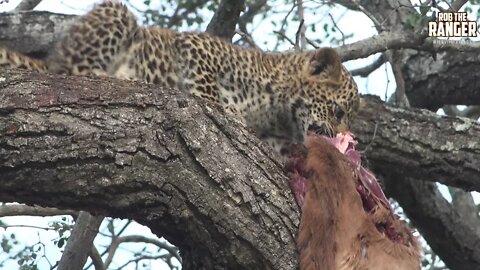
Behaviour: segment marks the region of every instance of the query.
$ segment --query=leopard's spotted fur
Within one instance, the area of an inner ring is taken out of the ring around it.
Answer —
[[[348,126],[348,122],[358,103],[357,87],[351,75],[342,65],[338,56],[334,49],[324,48],[309,52],[268,53],[253,49],[242,48],[203,33],[181,33],[159,28],[146,28],[138,25],[134,16],[124,5],[116,1],[107,1],[98,5],[92,10],[77,20],[45,61],[32,59],[4,49],[0,49],[0,66],[19,67],[56,73],[105,75],[125,79],[139,80],[168,87],[175,87],[220,104],[229,111],[236,113],[245,121],[246,125],[255,131],[260,138],[268,142],[278,151],[293,143],[303,142],[307,129],[312,128],[331,134],[345,130]]]

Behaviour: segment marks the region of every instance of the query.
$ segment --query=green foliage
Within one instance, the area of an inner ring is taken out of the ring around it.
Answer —
[[[18,269],[33,270],[37,270],[39,261],[40,259],[45,258],[45,243],[42,243],[39,237],[37,242],[30,245],[26,245],[19,242],[15,234],[11,233],[2,235],[0,245],[4,255],[8,254],[9,255],[0,262],[0,267],[4,265],[8,261],[14,260],[19,265]],[[58,237],[52,241],[56,244],[58,248],[62,248],[65,245],[72,228],[72,218],[61,217],[61,221],[52,221],[46,228],[32,227],[36,229],[52,230],[58,233]],[[0,220],[0,228],[8,229],[9,225]],[[26,230],[30,229],[29,228],[28,224],[25,229]]]
[[[204,28],[204,24],[209,22],[204,20],[210,18],[203,15],[208,14],[212,14],[218,7],[219,1],[195,0],[170,0],[154,2],[148,0],[144,0],[143,2],[147,9],[141,13],[143,13],[143,22],[148,25],[155,25],[163,27],[177,29],[181,27],[187,27],[199,30]]]
[[[433,20],[433,17],[425,15],[423,15],[419,13],[411,13],[407,18],[407,20],[405,26],[408,30],[417,31],[421,31],[427,29],[426,27],[428,26],[428,22]]]
[[[420,14],[423,14],[421,15],[426,16],[428,12],[432,9],[432,7],[427,5],[423,5],[419,7]]]

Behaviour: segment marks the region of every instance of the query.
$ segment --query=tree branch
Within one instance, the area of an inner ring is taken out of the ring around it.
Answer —
[[[207,27],[206,32],[216,36],[218,36],[227,40],[230,42],[235,32],[236,25],[240,17],[240,13],[245,9],[245,5],[244,0],[222,0],[219,5],[219,6],[210,22]]]
[[[14,48],[17,51],[36,57],[44,57],[53,46],[54,42],[60,38],[61,34],[73,20],[76,16],[57,14],[42,11],[40,12],[37,11],[33,12],[11,13],[0,13],[0,47]]]
[[[480,142],[476,139],[480,134],[480,124],[475,121],[464,118],[443,117],[429,111],[416,109],[403,109],[387,105],[375,97],[366,97],[367,103],[360,111],[357,118],[353,122],[353,130],[362,144],[369,146],[365,153],[375,172],[383,174],[389,171],[393,171],[398,174],[397,179],[421,179],[427,181],[437,181],[447,185],[459,187],[465,190],[473,190],[480,191],[480,168],[479,164]]]
[[[394,94],[395,104],[400,106],[403,107],[410,107],[410,103],[407,96],[405,92],[405,80],[404,80],[401,68],[402,68],[401,57],[401,52],[400,52],[396,50],[394,51],[386,54],[392,55],[390,57],[390,61],[395,79],[397,87]]]
[[[76,220],[75,225],[67,242],[65,249],[58,265],[58,270],[81,270],[87,261],[88,255],[91,251],[93,246],[93,241],[98,233],[99,227],[104,218],[103,216],[92,216],[87,212],[81,211]]]
[[[377,59],[370,64],[364,67],[353,70],[352,70],[349,72],[353,75],[351,76],[358,76],[365,77],[369,76],[372,72],[376,70],[384,64],[387,60],[386,56],[383,54],[381,54]]]
[[[446,105],[480,105],[480,89],[477,84],[480,79],[480,67],[478,64],[478,52],[458,52],[442,53],[436,54],[435,59],[431,54],[421,53],[415,53],[404,59],[410,65],[404,65],[403,72],[406,82],[406,92],[412,106],[417,107],[426,108],[435,111]]]
[[[462,7],[464,5],[469,1],[467,0],[455,0],[450,6],[450,10],[454,12],[458,12]]]
[[[162,242],[156,239],[152,239],[144,236],[138,235],[131,235],[127,236],[119,237],[113,239],[108,251],[108,256],[105,262],[106,267],[108,268],[112,261],[115,253],[121,243],[132,242],[139,242],[152,244],[157,246],[162,249],[167,251],[171,255],[169,256],[176,258],[180,262],[182,262],[182,258],[180,257],[176,248],[171,246],[164,242]]]
[[[15,7],[14,12],[25,11],[33,10],[42,0],[23,0]]]
[[[103,262],[100,254],[94,245],[92,245],[92,248],[89,254],[89,256],[91,259],[95,270],[106,270],[105,264]]]
[[[242,13],[238,21],[238,24],[240,31],[248,35],[249,35],[247,29],[247,23],[251,23],[255,15],[257,15],[260,10],[266,6],[267,9],[269,7],[265,4],[267,4],[267,0],[256,0],[258,1],[254,1],[247,6],[246,11]]]
[[[473,233],[479,226],[478,222],[471,222],[464,218],[443,199],[435,184],[421,181],[436,179],[435,168],[455,168],[464,166],[461,160],[457,163],[454,159],[463,157],[463,153],[456,151],[456,147],[450,148],[453,137],[457,134],[458,125],[452,126],[450,132],[443,128],[444,132],[433,136],[444,123],[444,118],[438,117],[439,126],[429,130],[423,129],[423,138],[431,143],[418,148],[412,144],[418,139],[420,127],[411,129],[411,139],[401,139],[408,153],[400,152],[399,156],[409,155],[418,159],[420,164],[399,168],[395,157],[391,160],[371,162],[376,172],[383,176],[388,192],[400,203],[405,212],[427,240],[435,253],[439,254],[450,269],[475,269],[478,265],[478,235]],[[424,41],[411,38],[421,46],[405,46],[416,50],[402,50],[402,72],[406,87],[405,91],[412,106],[426,107],[435,110],[445,104],[478,104],[479,98],[476,76],[478,65],[473,64],[478,55],[478,43],[464,44],[447,43],[444,47],[436,48],[443,44],[429,39]],[[376,27],[380,30],[387,29],[391,31],[408,28],[408,19],[419,15],[408,0],[386,0],[364,5],[369,14],[373,14],[378,21],[382,21],[382,28]],[[396,142],[406,131],[412,118],[407,115],[400,118],[391,118],[392,122],[403,123],[398,127],[388,126],[393,129],[390,135],[394,138],[384,141],[381,148],[387,148],[390,142]],[[431,152],[442,152],[456,158],[443,160],[435,158],[436,162],[431,162],[429,155],[420,154],[425,148],[433,145],[437,149]],[[472,129],[466,128],[466,136],[461,135],[465,144],[471,144],[478,148],[478,143],[467,135]],[[419,170],[427,169],[419,174],[406,175],[404,170]],[[476,149],[471,152],[473,158],[478,158],[480,151]],[[478,182],[478,174],[470,175],[472,182]],[[375,151],[368,151],[376,155],[380,152],[374,147],[369,147]],[[478,167],[478,162],[471,159],[469,164]],[[459,53],[459,50],[472,51],[469,53]],[[439,177],[444,180],[448,178],[447,174]],[[437,49],[446,51],[436,55]],[[432,175],[424,173],[432,169]],[[477,126],[473,129],[478,131],[478,123],[473,122]],[[417,114],[419,121],[423,114]],[[424,49],[430,52],[417,52]],[[449,181],[445,184],[456,185]],[[464,66],[464,62],[472,63]],[[468,186],[461,187],[468,190]],[[432,166],[427,168],[422,166]]]
[[[349,44],[338,47],[337,49],[343,61],[353,60],[354,59],[363,58],[376,53],[383,52],[390,49],[414,49],[431,52],[453,51],[458,52],[474,52],[478,53],[480,50],[480,42],[462,43],[449,42],[445,43],[432,38],[428,38],[424,35],[416,33],[403,31],[395,31],[393,32],[383,32],[375,36]]]
[[[153,232],[179,247],[184,258],[183,269],[267,269],[297,269],[295,238],[299,220],[299,213],[279,164],[265,154],[271,151],[254,136],[242,128],[236,127],[212,106],[201,106],[192,98],[177,90],[160,89],[156,86],[125,82],[106,78],[70,77],[34,73],[17,70],[5,70],[0,81],[0,186],[0,201],[15,201],[82,210],[97,214],[133,219],[151,228]]]
[[[21,215],[29,216],[45,216],[66,215],[77,215],[79,211],[67,210],[63,210],[55,208],[43,207],[38,206],[16,205],[0,205],[0,217],[13,216],[23,216]]]
[[[478,251],[480,247],[480,235],[478,232],[478,223],[470,223],[463,219],[460,213],[451,205],[445,200],[436,187],[435,183],[419,181],[418,178],[405,178],[405,175],[396,170],[382,170],[381,174],[384,181],[387,193],[396,199],[402,206],[405,212],[411,219],[414,225],[428,242],[433,249],[451,269],[477,269],[480,264],[480,255]],[[431,178],[423,178],[426,180]]]

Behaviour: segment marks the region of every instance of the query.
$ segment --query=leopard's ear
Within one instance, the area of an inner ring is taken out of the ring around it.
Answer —
[[[341,61],[339,56],[335,49],[331,48],[322,48],[316,50],[313,54],[308,64],[307,70],[311,76],[318,76],[323,75],[322,77],[330,80],[335,81],[339,80],[340,78],[342,67]]]

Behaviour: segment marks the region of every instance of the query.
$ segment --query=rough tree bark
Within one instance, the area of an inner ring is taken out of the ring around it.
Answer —
[[[1,92],[0,122],[2,133],[0,144],[0,201],[19,201],[86,210],[116,216],[133,218],[179,245],[186,260],[184,269],[215,266],[219,269],[237,266],[246,269],[289,269],[296,264],[293,240],[298,222],[298,214],[278,165],[262,153],[267,151],[252,135],[240,128],[230,125],[226,119],[187,97],[176,97],[180,93],[161,92],[152,86],[138,85],[110,80],[100,82],[90,78],[70,78],[6,71],[0,84],[4,88],[25,89],[19,92]],[[446,184],[479,191],[478,140],[467,140],[480,137],[478,124],[457,118],[443,118],[424,112],[398,109],[370,99],[354,125],[354,131],[367,149],[367,157],[375,171],[383,176],[390,194],[399,201],[430,243],[439,240],[440,255],[456,258],[453,262],[468,266],[477,259],[474,255],[461,259],[462,252],[473,247],[468,244],[454,251],[447,243],[480,243],[476,234],[470,236],[470,242],[454,232],[455,224],[445,219],[450,213],[425,204],[417,205],[408,202],[416,193],[403,192],[414,188],[420,180],[432,181],[431,172]],[[32,55],[43,56],[61,27],[51,23],[40,35],[36,31],[45,16],[33,17],[29,27],[10,23],[27,18],[7,16],[38,16],[29,14],[1,14],[0,22],[0,46],[12,47]],[[233,153],[242,166],[233,168],[225,153]],[[21,128],[15,132],[14,125],[2,125],[13,115]],[[243,171],[252,161],[255,165],[257,179],[252,179],[252,173]],[[219,142],[230,150],[220,155],[218,147],[209,144]],[[442,223],[439,230],[428,230],[433,221]],[[47,18],[54,20],[56,16],[48,14]],[[208,151],[215,161],[208,160]],[[424,218],[438,215],[435,220]],[[113,87],[120,89],[119,93],[112,91]],[[10,96],[8,104],[3,95]],[[154,120],[161,115],[162,121]]]
[[[218,8],[213,17],[209,23],[207,27],[206,32],[222,38],[226,40],[231,41],[233,36],[235,33],[235,28],[240,17],[240,13],[245,9],[245,4],[244,0],[222,0],[220,3]]]
[[[396,199],[415,226],[426,239],[431,246],[451,269],[477,269],[480,264],[480,235],[478,219],[465,218],[462,208],[455,207],[446,201],[438,190],[436,184],[428,181],[438,181],[447,185],[460,187],[464,190],[480,190],[480,141],[476,139],[480,132],[480,124],[468,118],[441,117],[426,110],[413,109],[407,110],[388,106],[376,98],[371,100],[366,109],[360,111],[360,121],[354,121],[354,129],[364,148],[365,154],[373,171],[383,180],[388,196]]]
[[[152,85],[143,85],[107,79],[53,76],[10,70],[2,72],[0,99],[0,201],[11,201],[83,210],[93,213],[133,219],[151,228],[154,233],[165,237],[181,249],[185,269],[296,269],[297,258],[294,240],[299,220],[298,210],[292,198],[283,172],[276,161],[264,153],[270,150],[258,141],[255,136],[244,129],[233,125],[213,107],[199,105],[194,99],[174,90],[159,89]]]
[[[51,12],[38,12],[13,13],[2,13],[0,16],[0,46],[14,49],[25,54],[36,57],[44,57],[53,45],[54,41],[58,40],[61,35],[73,20],[75,16],[50,13]]]
[[[33,10],[42,0],[23,0],[15,7],[14,12],[25,11]]]
[[[431,53],[419,52],[410,54],[403,60],[409,65],[405,65],[402,71],[409,82],[406,86],[406,91],[412,106],[416,107],[425,108],[435,111],[446,104],[480,105],[480,89],[479,85],[480,79],[480,54],[477,52],[442,52],[435,55],[435,58]]]
[[[370,164],[377,173],[387,174],[396,173],[400,175],[396,179],[406,178],[419,179],[429,181],[437,181],[446,185],[458,187],[463,189],[480,191],[480,142],[477,138],[480,134],[480,124],[471,119],[440,116],[427,110],[415,109],[403,109],[387,105],[377,97],[372,96],[367,99],[369,103],[359,112],[358,119],[353,121],[353,129],[362,145],[366,145],[365,154]]]
[[[281,167],[266,147],[247,131],[228,120],[213,107],[200,105],[193,99],[175,90],[159,89],[152,85],[144,85],[107,79],[45,75],[16,70],[6,70],[2,77],[0,103],[0,201],[13,201],[89,211],[93,213],[134,219],[148,226],[158,235],[164,236],[181,249],[186,269],[296,269],[296,250],[294,242],[299,216]],[[400,179],[410,179],[409,174],[430,174],[429,168],[422,166],[413,170],[409,166],[419,160],[418,156],[423,155],[435,165],[445,159],[445,150],[437,149],[430,137],[420,135],[410,142],[402,133],[392,134],[387,124],[380,119],[376,134],[372,142],[375,122],[373,115],[383,110],[384,119],[400,119],[409,115],[408,111],[387,106],[379,101],[368,99],[366,109],[357,120],[356,129],[361,141],[369,143],[368,156],[375,168],[384,168],[385,160],[391,160],[396,171],[402,172]],[[415,128],[427,125],[452,126],[465,124],[463,119],[441,118],[424,110],[424,118],[409,120],[409,126]],[[463,145],[458,151],[467,166],[476,162],[476,157],[469,153],[478,151],[478,144]],[[479,124],[472,124],[471,128],[455,131],[461,134],[480,135]],[[435,173],[454,175],[456,168],[439,166]],[[480,183],[459,181],[457,186],[469,185],[480,191]],[[480,175],[479,170],[466,170],[478,180]],[[407,152],[411,153],[397,159],[397,151]],[[387,146],[379,143],[386,138],[390,138]],[[369,153],[380,153],[378,159]],[[404,147],[407,141],[412,147]]]
[[[460,205],[452,206],[443,199],[434,184],[421,182],[421,180],[431,181],[438,177],[445,179],[448,174],[440,176],[437,172],[432,175],[424,174],[418,174],[410,177],[392,166],[378,166],[372,162],[375,171],[383,176],[387,193],[399,202],[409,217],[429,243],[433,251],[439,255],[450,269],[477,269],[479,264],[478,246],[480,219],[463,218],[462,214],[467,209],[471,210],[474,206],[468,206],[463,210]],[[402,77],[405,92],[411,106],[425,108],[435,111],[444,104],[480,104],[480,97],[476,83],[477,73],[473,63],[477,61],[479,48],[478,43],[473,43],[463,47],[452,44],[448,51],[436,53],[440,46],[432,49],[433,40],[428,40],[427,53],[414,50],[401,50],[396,53],[402,54],[402,61],[395,63],[400,67],[397,73]],[[420,33],[426,31],[419,25],[414,33],[408,23],[411,18],[419,15],[409,0],[376,0],[370,1],[334,0],[339,3],[363,12],[372,19],[380,34],[388,38],[389,33],[407,33],[408,40],[404,48],[416,48],[408,45],[408,43],[425,42]],[[438,140],[444,143],[444,148],[449,158],[434,165],[454,168],[461,168],[462,164],[453,161],[458,152],[453,149],[450,153],[446,149],[450,148],[452,142],[457,143],[456,137],[453,141],[444,140],[452,134],[456,134],[457,127],[451,126],[449,130],[443,130],[442,135],[431,139]],[[387,48],[394,48],[401,49],[402,38],[388,45],[384,43]],[[472,154],[477,157],[471,165],[479,169],[480,163],[478,159],[479,153],[476,149]],[[430,166],[428,157],[421,155],[422,159],[419,165]],[[469,143],[478,143],[477,137],[467,137],[463,141]],[[437,129],[433,127],[431,131],[423,129],[425,136],[429,136]],[[405,123],[412,117],[408,117],[403,121],[399,122],[401,127],[406,128]],[[472,181],[478,182],[480,178],[476,175],[470,175]],[[468,52],[459,53],[461,48],[469,48]],[[414,128],[412,134],[416,134],[419,129]],[[399,179],[404,179],[405,184],[400,184]],[[471,189],[468,185],[462,187],[467,190]],[[410,167],[413,171],[418,168]],[[472,196],[465,192],[465,196]],[[411,147],[410,143],[404,145]],[[459,169],[460,175],[464,173]],[[454,1],[458,3],[466,1]]]
[[[420,48],[427,50],[427,52],[412,50],[404,50],[402,73],[406,82],[406,93],[410,101],[410,105],[414,107],[426,108],[435,111],[446,104],[480,105],[480,91],[478,85],[480,71],[478,66],[480,46],[477,42],[462,44],[435,44],[432,39],[428,39],[418,31],[412,32],[407,22],[411,18],[419,15],[408,0],[391,0],[387,1],[381,0],[368,1],[364,0],[359,1],[351,0],[333,0],[347,8],[367,13],[372,20],[377,23],[378,37],[370,42],[373,46],[361,46],[365,44],[356,46],[346,45],[347,51],[344,58],[347,60],[352,58],[351,55],[358,54],[357,50],[365,52],[373,50],[378,53],[380,46],[385,49]],[[466,1],[454,1],[463,5]],[[468,47],[468,51],[461,51]]]
[[[93,246],[93,242],[99,231],[99,228],[104,218],[103,216],[93,216],[84,211],[81,210],[75,221],[75,225],[68,240],[61,258],[58,265],[58,270],[63,270],[82,269],[86,262],[89,254],[91,251]]]

